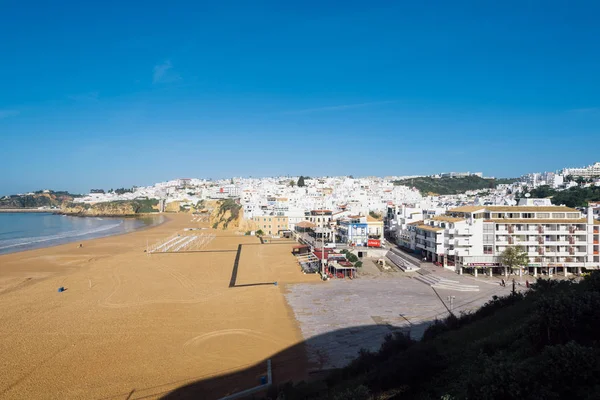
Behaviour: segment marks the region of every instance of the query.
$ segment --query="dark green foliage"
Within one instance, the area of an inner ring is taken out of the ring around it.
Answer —
[[[148,199],[144,200],[135,200],[131,202],[136,205],[136,213],[151,213],[158,212],[158,210],[154,208],[154,207],[158,205],[159,201],[156,199]]]
[[[348,252],[346,254],[346,259],[350,262],[354,263],[358,261],[358,257],[355,254]]]
[[[558,191],[546,185],[531,190],[530,192],[531,198],[546,198],[550,197],[552,204],[559,205],[563,204],[569,207],[586,207],[589,201],[600,201],[600,187],[596,186],[592,186],[585,188],[577,186],[566,190]]]
[[[264,232],[260,229],[256,231],[255,234],[257,236],[263,236],[264,234]]]
[[[41,207],[61,207],[62,204],[72,202],[75,197],[82,197],[79,195],[73,195],[63,191],[56,192],[52,191],[45,193],[42,191],[37,191],[32,195],[13,195],[2,198],[0,196],[0,209],[38,208]]]
[[[374,211],[370,211],[369,214],[372,218],[379,220],[381,218],[381,214],[379,214]]]
[[[307,186],[305,184],[305,177],[301,176],[300,176],[298,180],[297,185],[299,187],[303,187]]]
[[[354,266],[357,268],[361,268],[363,265],[362,261],[358,261],[356,262],[355,262]]]
[[[499,184],[507,184],[516,182],[518,179],[507,179],[503,178],[499,179],[487,179],[476,176],[470,176],[457,178],[446,177],[440,178],[423,177],[394,181],[394,185],[402,185],[417,188],[422,194],[432,193],[436,193],[441,195],[446,194],[452,194],[463,193],[470,190],[477,190],[481,189],[494,188]]]
[[[377,353],[361,351],[359,357],[346,367],[334,372],[323,382],[303,384],[301,397],[294,397],[293,388],[288,387],[285,398],[341,398],[366,393],[374,398],[427,399],[600,399],[600,272],[593,272],[581,282],[539,280],[526,295],[517,294],[504,297],[496,297],[474,313],[452,316],[443,321],[437,321],[426,331],[423,341],[416,342],[402,335],[387,338]],[[369,391],[356,391],[362,385]],[[391,392],[396,397],[387,397]]]
[[[126,193],[133,193],[134,190],[133,189],[119,188],[117,189],[115,189],[114,192],[115,193],[119,195]]]
[[[547,185],[543,185],[533,189],[529,192],[531,198],[545,198],[553,196],[556,192],[557,191],[553,189],[549,186]]]

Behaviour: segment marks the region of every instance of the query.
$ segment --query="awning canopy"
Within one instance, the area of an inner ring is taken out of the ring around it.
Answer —
[[[317,225],[308,221],[302,221],[298,223],[297,222],[296,227],[305,228],[315,228],[316,226]]]

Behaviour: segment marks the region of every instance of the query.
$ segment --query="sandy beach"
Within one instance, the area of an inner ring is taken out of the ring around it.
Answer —
[[[148,255],[144,252],[147,242],[153,243],[190,227],[200,227],[200,223],[191,223],[191,215],[175,214],[164,224],[128,234],[86,241],[80,249],[76,243],[0,256],[0,398],[94,399],[157,398],[188,383],[245,368],[303,340],[298,325],[284,297],[287,283],[318,282],[318,276],[302,274],[291,252],[292,244],[261,244],[257,237],[239,236],[227,231],[202,230],[217,235],[202,252]],[[239,244],[244,246],[239,259],[236,287],[229,287]],[[301,375],[307,364],[301,353],[296,366],[285,373]],[[205,396],[213,399],[236,387],[229,387]],[[237,381],[240,390],[253,385],[250,379]],[[276,281],[278,285],[251,285]],[[62,286],[67,290],[61,293],[56,290]]]

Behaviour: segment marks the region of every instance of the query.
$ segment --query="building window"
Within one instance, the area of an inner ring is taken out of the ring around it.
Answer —
[[[491,245],[485,245],[483,246],[484,254],[493,254],[493,246]]]
[[[522,213],[522,217],[523,219],[534,218],[534,213]]]
[[[546,218],[550,218],[550,214],[548,213],[537,213],[537,218],[545,219]]]
[[[565,213],[552,213],[552,218],[562,219],[565,218]]]
[[[579,213],[567,213],[567,218],[572,218],[574,219],[579,218]]]
[[[492,218],[497,219],[502,218],[501,214],[499,213],[492,213]]]

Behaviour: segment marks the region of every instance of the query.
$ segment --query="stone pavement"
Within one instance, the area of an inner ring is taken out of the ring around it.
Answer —
[[[441,319],[447,317],[450,304],[447,296],[455,296],[452,300],[455,313],[477,309],[495,295],[504,295],[510,292],[509,284],[506,288],[496,285],[482,285],[481,292],[459,292],[443,290],[435,290],[423,283],[402,274],[397,276],[366,278],[350,280],[332,280],[318,284],[301,284],[289,285],[286,298],[293,310],[306,343],[309,360],[322,369],[341,367],[354,359],[361,348],[374,351],[379,348],[385,336],[394,331],[409,332],[414,339],[421,338],[425,330],[436,318]]]

